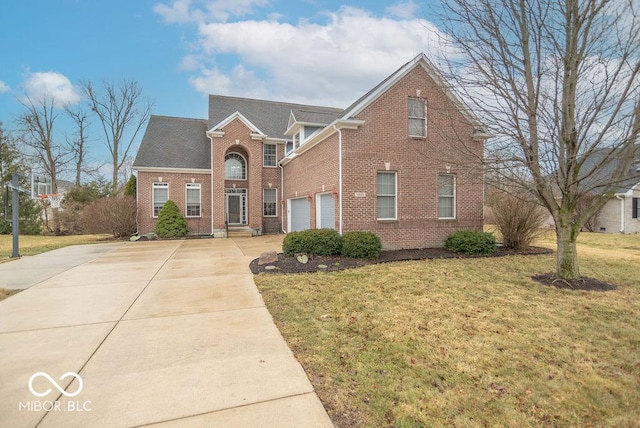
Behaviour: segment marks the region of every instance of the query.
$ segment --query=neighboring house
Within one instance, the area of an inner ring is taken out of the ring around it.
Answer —
[[[622,182],[614,197],[605,204],[596,217],[595,226],[596,231],[611,233],[640,233],[640,147],[635,150],[637,158],[633,163],[628,175],[630,177]]]
[[[481,229],[483,222],[483,178],[481,165],[484,140],[490,136],[449,89],[431,63],[421,54],[398,70],[346,109],[220,96],[209,96],[209,120],[154,116],[150,119],[133,167],[137,171],[138,233],[153,232],[159,211],[169,198],[176,203],[187,220],[190,233],[225,237],[228,229],[247,228],[254,234],[286,232],[325,227],[337,229],[340,233],[357,230],[371,231],[379,235],[385,248],[412,248],[441,246],[448,235],[459,229]]]
[[[589,222],[588,230],[609,233],[640,233],[640,145],[635,145],[635,158],[624,180],[620,182],[614,195]],[[585,195],[595,195],[604,191],[608,187],[606,183],[611,183],[611,177],[614,171],[618,166],[619,161],[614,158],[610,159],[612,153],[611,149],[604,148],[595,152],[582,163],[580,174],[580,185]],[[548,227],[554,227],[553,219],[549,213],[547,220]]]

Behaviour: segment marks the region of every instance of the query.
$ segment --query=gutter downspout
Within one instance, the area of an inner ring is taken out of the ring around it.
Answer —
[[[621,223],[620,232],[624,234],[625,228],[625,224],[624,220],[625,212],[625,199],[623,195],[622,197],[619,195],[615,195],[617,199],[621,200],[621,208],[620,225]]]
[[[213,157],[214,155],[213,138],[209,137],[211,145],[211,168],[210,191],[210,216],[211,220],[210,225],[211,231],[210,236],[214,238],[214,208],[213,210],[214,202],[214,178],[213,180],[214,172],[214,161]]]
[[[334,124],[333,126],[334,130],[338,133],[339,137],[339,191],[339,234],[343,236],[343,166],[342,162],[343,158],[342,153],[342,134],[340,129]]]
[[[281,200],[284,200],[284,170],[282,165],[279,161],[278,164],[279,169],[280,167],[281,173],[281,194],[280,196]],[[284,213],[285,209],[282,203],[280,203],[281,207],[281,230],[285,235],[288,231],[285,231],[284,222]],[[285,144],[285,150],[286,148],[286,142]],[[288,218],[288,212],[287,214],[287,220]]]

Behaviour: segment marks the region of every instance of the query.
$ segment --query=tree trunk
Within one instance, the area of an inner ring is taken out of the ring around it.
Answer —
[[[556,223],[557,253],[557,262],[556,275],[561,278],[568,279],[578,279],[580,276],[576,246],[577,237],[579,233],[579,228],[577,224],[574,224],[570,216],[567,216]]]

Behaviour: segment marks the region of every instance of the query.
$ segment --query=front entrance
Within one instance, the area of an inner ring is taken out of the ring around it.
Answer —
[[[247,189],[226,189],[225,193],[226,211],[226,220],[229,225],[247,225]]]

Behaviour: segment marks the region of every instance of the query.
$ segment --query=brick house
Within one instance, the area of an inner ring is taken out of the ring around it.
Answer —
[[[483,220],[483,178],[481,164],[484,140],[488,137],[483,128],[449,89],[437,71],[422,53],[345,109],[220,96],[209,96],[209,120],[151,116],[134,164],[138,179],[138,233],[153,232],[160,207],[170,198],[178,205],[187,220],[190,232],[225,237],[228,229],[246,229],[255,234],[284,232],[323,227],[333,228],[342,233],[355,230],[368,230],[380,235],[384,248],[412,248],[441,246],[446,236],[458,229],[481,229]]]

